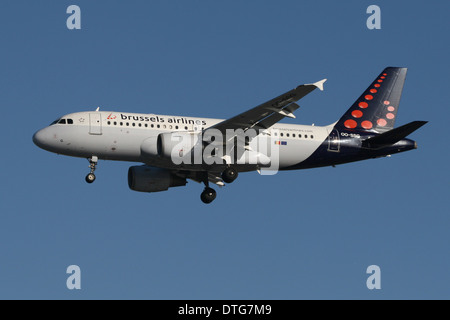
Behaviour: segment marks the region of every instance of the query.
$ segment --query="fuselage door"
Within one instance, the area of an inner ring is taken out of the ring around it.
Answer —
[[[94,113],[90,113],[89,116],[90,122],[90,126],[89,133],[93,135],[101,135],[102,133],[101,114],[98,112]]]
[[[337,129],[333,129],[329,135],[328,140],[328,151],[333,152],[340,152],[340,140],[339,133]]]

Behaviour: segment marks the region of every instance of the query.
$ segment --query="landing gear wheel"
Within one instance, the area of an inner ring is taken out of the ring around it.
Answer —
[[[222,174],[222,178],[225,183],[231,183],[238,177],[238,173],[236,169],[232,167],[228,167],[228,168],[224,170]]]
[[[93,173],[89,173],[86,177],[85,179],[87,183],[92,183],[94,182],[96,178],[94,174]]]
[[[95,181],[96,177],[94,173],[95,172],[98,161],[98,157],[97,156],[93,156],[90,158],[88,158],[89,164],[90,172],[86,177],[85,179],[87,183],[92,183]]]
[[[207,186],[201,194],[201,200],[206,204],[208,204],[212,202],[216,197],[216,191],[213,189],[208,187]]]

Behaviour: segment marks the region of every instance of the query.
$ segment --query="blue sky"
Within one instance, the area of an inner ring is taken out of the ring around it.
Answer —
[[[3,1],[0,5],[1,72],[0,81],[0,102],[3,122],[0,218],[0,299],[446,299],[450,298],[450,235],[448,126],[449,43],[448,2],[373,1],[94,1],[45,1]],[[223,118],[228,118],[302,84],[328,78],[324,92],[315,91],[303,99],[292,123],[326,125],[337,120],[386,65],[409,68],[396,125],[424,119],[430,122],[410,136],[418,142],[420,149],[386,158],[326,168],[280,173],[274,176],[260,176],[256,173],[243,173],[235,183],[220,189],[215,203],[206,206],[198,199],[203,187],[195,182],[163,193],[147,194],[129,191],[126,180],[129,163],[100,161],[95,184],[85,184],[88,161],[48,153],[34,146],[31,139],[34,132],[66,113],[96,109]],[[81,266],[81,291],[71,291],[66,288],[66,268],[73,264]],[[73,3],[81,7],[82,30],[66,29],[66,8]],[[382,30],[368,30],[366,8],[373,3],[381,7]],[[380,265],[382,289],[370,291],[366,288],[367,266]]]

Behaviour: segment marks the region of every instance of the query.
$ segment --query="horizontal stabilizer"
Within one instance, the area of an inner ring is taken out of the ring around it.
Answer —
[[[363,141],[363,147],[370,148],[375,148],[380,147],[386,145],[392,145],[405,138],[410,134],[418,129],[427,123],[427,121],[414,121],[407,124],[378,135]]]

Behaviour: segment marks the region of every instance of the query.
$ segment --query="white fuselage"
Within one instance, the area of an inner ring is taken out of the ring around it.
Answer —
[[[139,162],[168,169],[176,167],[170,160],[142,156],[141,147],[143,141],[151,137],[157,136],[162,133],[177,132],[199,132],[224,120],[218,119],[148,114],[141,114],[117,112],[95,111],[93,112],[82,112],[65,115],[55,123],[37,132],[33,138],[36,144],[42,148],[55,153],[71,156],[87,158],[95,156],[100,159]],[[281,141],[279,148],[279,168],[288,167],[302,162],[314,153],[327,138],[334,125],[323,127],[277,123],[266,131],[273,139]]]

